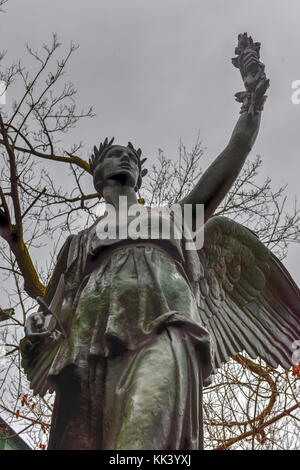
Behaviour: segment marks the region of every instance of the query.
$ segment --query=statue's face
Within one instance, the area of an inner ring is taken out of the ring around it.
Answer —
[[[93,174],[94,182],[97,191],[101,192],[106,183],[112,180],[119,181],[121,184],[131,186],[135,188],[137,184],[139,175],[139,169],[138,160],[136,156],[129,148],[121,146],[115,145],[108,150],[103,159],[96,167]]]

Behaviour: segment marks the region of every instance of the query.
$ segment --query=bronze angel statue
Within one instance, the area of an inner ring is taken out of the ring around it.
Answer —
[[[241,114],[227,146],[202,176],[192,191],[180,202],[181,206],[203,204],[204,208],[204,246],[200,249],[186,250],[187,231],[182,239],[150,237],[100,238],[97,228],[107,212],[89,228],[68,237],[61,250],[44,298],[39,300],[40,310],[29,316],[25,326],[25,337],[21,342],[23,365],[33,390],[42,396],[50,389],[56,392],[49,444],[49,449],[186,450],[203,448],[202,391],[213,373],[231,357],[244,350],[253,358],[261,357],[271,367],[281,366],[286,369],[292,366],[293,343],[300,338],[300,291],[282,264],[251,230],[225,217],[214,217],[214,213],[236,179],[257,137],[266,91],[269,85],[259,55],[260,45],[245,33],[240,35],[233,64],[240,70],[245,87],[236,97],[242,104]],[[136,150],[130,142],[127,146],[116,145],[106,139],[95,151],[89,162],[96,190],[119,216],[116,228],[118,232],[127,227],[129,215],[121,212],[120,195],[126,198],[128,208],[137,203],[137,193],[146,172],[140,149]],[[144,225],[153,211],[150,206],[144,213]]]

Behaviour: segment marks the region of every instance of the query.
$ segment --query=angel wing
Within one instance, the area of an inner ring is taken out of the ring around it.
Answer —
[[[215,348],[215,354],[213,366],[214,371],[231,357],[244,350],[253,358],[262,357],[270,367],[276,368],[280,365],[287,370],[292,366],[293,342],[300,339],[300,291],[286,269],[271,251],[260,241],[256,235],[244,226],[224,217],[213,217],[204,225],[204,246],[198,253],[204,270],[196,289],[196,295],[199,311],[203,324],[210,332]]]

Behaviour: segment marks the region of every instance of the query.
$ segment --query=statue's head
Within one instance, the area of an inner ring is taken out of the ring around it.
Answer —
[[[106,138],[104,142],[100,144],[99,149],[95,146],[94,149],[94,153],[89,161],[91,171],[93,175],[94,185],[97,192],[101,195],[103,195],[103,190],[106,181],[111,180],[119,181],[121,184],[131,186],[136,192],[141,187],[142,177],[146,175],[147,170],[141,168],[146,159],[147,158],[141,159],[141,149],[135,150],[132,144],[129,141],[127,147],[113,144],[114,138],[110,141]]]

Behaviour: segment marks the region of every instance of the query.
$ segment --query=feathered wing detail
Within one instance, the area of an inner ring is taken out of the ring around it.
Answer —
[[[196,295],[200,316],[204,326],[209,330],[215,348],[214,371],[231,357],[244,350],[253,358],[260,357],[270,366],[275,368],[279,365],[286,369],[292,366],[293,342],[300,339],[300,291],[286,269],[276,257],[258,238],[254,233],[242,225],[224,217],[213,217],[204,225],[204,247],[198,252],[204,271],[196,288]]]

